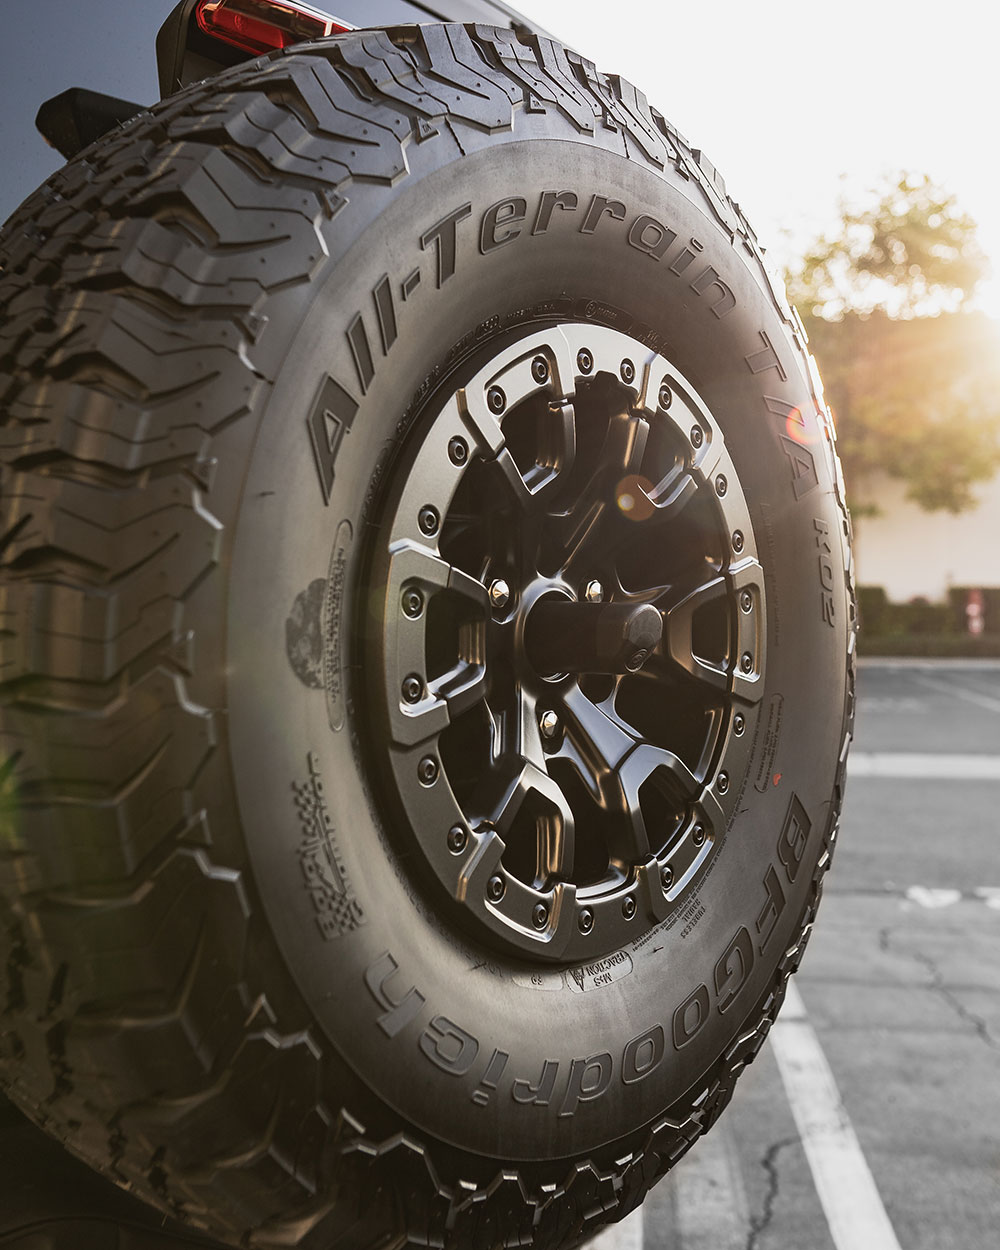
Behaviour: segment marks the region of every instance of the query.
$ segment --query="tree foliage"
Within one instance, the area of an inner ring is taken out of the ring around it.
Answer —
[[[805,323],[835,417],[848,488],[856,508],[861,494],[869,511],[878,506],[871,494],[880,473],[904,480],[908,495],[924,508],[959,512],[975,504],[974,485],[990,479],[1000,466],[1000,327],[989,318],[966,308],[988,266],[977,241],[975,224],[950,196],[924,176],[901,175],[873,193],[870,202],[860,208],[842,207],[840,229],[817,240],[787,277],[789,293]]]

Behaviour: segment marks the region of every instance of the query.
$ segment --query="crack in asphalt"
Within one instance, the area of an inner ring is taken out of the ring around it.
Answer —
[[[930,957],[919,951],[914,951],[912,957],[930,972],[932,979],[930,988],[940,996],[955,1012],[962,1021],[971,1027],[983,1042],[992,1049],[1000,1051],[1000,1042],[991,1033],[985,1020],[967,1008],[947,985],[935,961]]]
[[[780,1152],[786,1147],[795,1144],[799,1137],[788,1137],[772,1144],[761,1158],[760,1163],[766,1174],[768,1186],[764,1198],[760,1215],[751,1217],[745,1250],[757,1250],[760,1238],[766,1232],[772,1221],[780,1186],[777,1162]]]

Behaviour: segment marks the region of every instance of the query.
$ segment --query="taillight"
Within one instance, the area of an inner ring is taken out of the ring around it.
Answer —
[[[291,45],[354,29],[350,24],[296,0],[199,0],[194,11],[199,28],[210,36],[252,53],[265,53]]]

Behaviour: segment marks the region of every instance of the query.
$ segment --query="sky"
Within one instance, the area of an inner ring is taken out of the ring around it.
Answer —
[[[629,78],[719,169],[777,267],[794,258],[815,235],[836,222],[838,198],[861,196],[884,176],[900,170],[926,173],[951,193],[978,223],[980,240],[995,270],[979,292],[976,305],[1000,319],[1000,161],[996,155],[1000,105],[1000,4],[995,0],[835,0],[722,0],[657,3],[636,0],[521,0],[524,11],[604,68]]]
[[[600,68],[627,76],[719,168],[777,267],[794,258],[817,233],[834,224],[840,195],[859,196],[886,174],[901,170],[931,174],[978,221],[982,244],[993,262],[994,276],[982,287],[977,305],[1000,319],[1000,163],[994,153],[1000,102],[1000,0],[835,0],[674,0],[670,3],[629,0],[515,0],[536,21],[596,61]],[[0,221],[60,162],[30,126],[39,102],[68,85],[82,85],[146,103],[155,98],[154,33],[175,0],[0,0],[6,22],[0,54]],[[107,81],[109,56],[94,40],[114,41],[115,83]],[[317,4],[337,11],[336,0],[313,0]]]

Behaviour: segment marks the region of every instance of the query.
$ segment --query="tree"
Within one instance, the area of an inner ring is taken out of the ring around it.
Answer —
[[[801,314],[820,366],[837,425],[848,488],[854,501],[879,471],[905,481],[908,495],[926,509],[964,510],[974,503],[973,485],[991,478],[1000,465],[1000,327],[984,314],[968,311],[968,304],[987,268],[972,219],[928,177],[903,174],[873,193],[870,203],[857,209],[842,205],[840,227],[833,235],[819,237],[787,277],[789,295]]]

